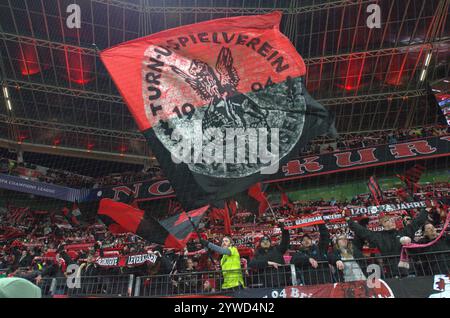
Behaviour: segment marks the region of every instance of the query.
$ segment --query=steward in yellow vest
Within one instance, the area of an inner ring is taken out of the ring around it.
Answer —
[[[243,278],[242,273],[240,259],[240,255],[236,247],[234,247],[232,241],[230,237],[224,237],[222,241],[222,246],[220,247],[202,239],[202,244],[207,248],[212,250],[222,255],[221,262],[220,261],[224,281],[222,285],[222,289],[241,288],[245,287]]]

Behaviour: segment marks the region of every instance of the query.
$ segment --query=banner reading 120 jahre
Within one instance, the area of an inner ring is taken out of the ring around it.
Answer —
[[[139,128],[145,136],[184,208],[191,209],[226,198],[243,191],[257,182],[268,179],[273,174],[315,136],[335,132],[333,120],[326,109],[308,95],[302,78],[306,72],[304,61],[290,42],[279,30],[281,13],[276,12],[265,15],[227,18],[208,21],[167,30],[125,43],[101,52],[101,58],[116,84]],[[241,133],[246,138],[243,144],[235,142]],[[192,143],[192,149],[184,149]]]

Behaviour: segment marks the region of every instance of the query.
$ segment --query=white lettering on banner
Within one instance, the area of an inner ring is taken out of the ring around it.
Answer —
[[[285,224],[285,228],[289,229],[290,227],[304,225],[306,224],[319,222],[323,223],[324,219],[323,221],[322,215],[314,215],[314,216],[297,219],[293,221],[287,221],[283,224]]]
[[[2,183],[8,185],[26,189],[31,190],[48,193],[53,194],[57,193],[55,189],[47,188],[42,186],[34,185],[26,183],[13,180],[10,180],[0,179],[0,183]]]
[[[129,256],[127,261],[127,265],[131,265],[142,264],[146,262],[148,262],[155,263],[157,259],[158,256],[154,254],[142,254],[140,255],[133,255]]]
[[[117,266],[118,264],[118,257],[114,257],[110,258],[101,258],[97,260],[97,264],[101,266]]]
[[[350,213],[351,211],[352,216],[358,216],[368,214],[374,215],[383,212],[393,212],[401,210],[405,210],[417,208],[426,207],[426,205],[425,201],[422,201],[418,202],[412,202],[404,204],[405,203],[397,204],[389,204],[377,206],[371,206],[367,208],[362,207],[354,208],[350,208]]]
[[[273,290],[271,293],[271,298],[287,298],[287,296],[289,296],[288,298],[312,298],[314,294],[310,293],[306,293],[302,292],[300,293],[299,289],[295,288],[290,288],[290,293],[285,289],[280,290],[282,291]],[[266,297],[263,298],[267,298],[267,295]]]

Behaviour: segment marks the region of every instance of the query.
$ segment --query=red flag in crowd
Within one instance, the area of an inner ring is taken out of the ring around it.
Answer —
[[[235,200],[231,200],[228,202],[228,206],[231,214],[231,217],[234,217],[236,215],[238,207],[237,206],[237,202]]]
[[[374,176],[371,176],[369,179],[368,186],[369,190],[371,193],[372,197],[377,205],[380,205],[380,201],[381,203],[383,199],[383,194],[381,189],[377,181]]]
[[[210,218],[213,220],[223,220],[224,224],[224,234],[229,235],[233,234],[232,233],[231,224],[231,219],[230,214],[231,210],[228,204],[229,203],[225,203],[223,209],[216,208],[212,208],[210,214]]]
[[[192,224],[197,227],[203,216],[210,206],[206,206],[201,208],[187,213],[182,213],[161,221],[156,220],[152,216],[148,215],[142,210],[136,209],[129,205],[108,199],[104,199],[100,201],[98,213],[103,221],[108,225],[113,223],[117,223],[127,231],[134,233],[151,242],[161,244],[168,248],[184,248],[191,235],[195,230]],[[188,219],[191,218],[192,222]]]
[[[401,175],[397,174],[397,177],[404,182],[405,182],[406,188],[411,194],[414,194],[417,190],[419,186],[418,185],[418,180],[419,182],[421,176],[425,170],[426,169],[423,165],[417,164],[414,165],[414,166],[406,171],[404,175]]]
[[[293,209],[294,205],[293,204],[286,193],[285,193],[283,188],[279,185],[277,185],[278,189],[279,190],[281,195],[280,199],[280,203],[282,207],[287,206],[291,209]]]
[[[257,201],[258,205],[258,209],[257,209],[259,217],[260,215],[261,217],[264,213],[269,207],[269,205],[268,200],[266,195],[262,190],[262,183],[257,183],[249,188],[248,192],[248,196],[253,199]]]

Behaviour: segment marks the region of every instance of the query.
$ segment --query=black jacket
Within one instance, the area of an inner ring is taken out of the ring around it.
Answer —
[[[450,273],[450,235],[444,234],[437,242],[430,246],[421,248],[416,248],[408,249],[408,253],[413,261],[417,263],[415,267],[420,275],[422,270],[424,275],[433,275],[445,273]],[[433,240],[426,238],[422,238],[417,244],[426,244]],[[419,255],[423,253],[427,254]]]
[[[433,252],[437,252],[448,251],[450,254],[450,234],[444,233],[443,235],[437,242],[430,246],[422,248],[415,249],[411,249],[408,251],[416,250],[420,253]],[[416,243],[420,244],[426,244],[433,241],[425,237],[423,238]]]
[[[413,219],[412,223],[401,230],[392,229],[394,230],[376,231],[371,231],[355,222],[352,220],[348,221],[349,228],[354,232],[356,237],[367,241],[374,244],[379,249],[382,256],[387,256],[400,255],[402,246],[400,242],[400,237],[407,236],[413,239],[416,231],[420,229],[426,221],[428,214],[425,209],[422,209],[420,213]]]
[[[33,257],[29,254],[26,255],[26,256],[22,258],[21,256],[19,259],[18,266],[21,267],[30,267],[32,263],[33,259]]]
[[[268,249],[260,248],[257,249],[253,258],[248,265],[250,268],[257,269],[262,269],[268,267],[267,261],[271,261],[280,264],[285,264],[283,256],[289,248],[290,240],[289,230],[282,230],[282,238],[280,244],[276,246],[272,246]]]
[[[313,244],[310,248],[306,249],[302,249],[294,254],[291,260],[291,264],[293,264],[299,267],[309,267],[309,259],[312,258],[319,262],[320,261],[327,261],[328,257],[328,248],[331,242],[329,233],[325,225],[319,225],[319,229],[320,237],[318,245]]]
[[[325,225],[319,225],[320,238],[318,244],[313,244],[310,248],[303,249],[294,254],[290,263],[295,265],[297,270],[297,279],[301,284],[308,285],[331,283],[335,281],[335,280],[327,262],[328,258],[328,248],[331,242],[329,233]],[[308,260],[311,258],[319,262],[318,267],[314,269]]]
[[[252,269],[252,273],[249,284],[250,285],[262,287],[279,287],[289,285],[290,270],[288,267],[284,267],[277,269],[268,266],[268,260],[280,264],[285,264],[283,256],[289,248],[290,240],[289,230],[282,230],[282,238],[280,244],[276,246],[272,246],[268,249],[258,248],[255,253],[254,258],[249,262],[248,267]]]

